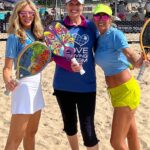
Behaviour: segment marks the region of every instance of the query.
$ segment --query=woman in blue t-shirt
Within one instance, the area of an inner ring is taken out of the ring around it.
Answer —
[[[96,136],[94,124],[95,105],[96,101],[96,85],[95,68],[95,64],[93,55],[93,51],[98,33],[96,28],[93,22],[86,20],[84,16],[82,16],[83,6],[84,0],[66,0],[66,9],[69,15],[64,19],[62,23],[68,28],[71,34],[75,39],[75,57],[79,63],[81,63],[85,71],[85,75],[80,75],[79,71],[82,67],[72,63],[71,66],[73,71],[71,71],[64,69],[58,65],[56,66],[53,85],[54,89],[54,95],[56,95],[57,100],[60,107],[63,119],[64,125],[64,130],[66,133],[72,150],[78,150],[79,148],[78,144],[77,131],[77,113],[78,111],[82,137],[83,135],[84,144],[88,150],[98,150],[98,140]]]
[[[119,30],[115,28],[111,27],[112,21],[112,10],[108,5],[100,4],[95,7],[94,12],[93,18],[96,25],[100,33],[95,54],[95,59],[96,63],[103,69],[105,75],[105,79],[108,87],[108,93],[109,93],[114,110],[112,125],[111,140],[110,140],[112,147],[116,150],[125,150],[129,149],[136,150],[140,150],[139,141],[138,139],[134,113],[140,102],[140,89],[139,85],[130,72],[128,68],[131,67],[130,62],[133,67],[140,67],[143,62],[143,57],[137,57],[130,49],[126,38],[123,33]],[[129,139],[128,140],[128,147],[126,144],[125,138]]]
[[[20,52],[22,51],[24,47],[33,42],[37,39],[42,39],[43,35],[43,30],[39,15],[35,5],[31,0],[20,0],[16,5],[12,14],[10,18],[8,31],[9,35],[6,45],[6,50],[5,63],[3,71],[3,76],[6,88],[10,91],[12,91],[11,100],[11,110],[12,114],[9,134],[5,148],[5,150],[14,150],[18,149],[20,142],[23,140],[24,149],[35,149],[35,135],[38,129],[38,126],[41,114],[41,110],[44,106],[44,101],[42,93],[41,84],[41,77],[40,73],[30,77],[26,77],[22,79],[20,79],[18,84],[12,77],[12,71],[13,63],[16,69],[16,61]]]

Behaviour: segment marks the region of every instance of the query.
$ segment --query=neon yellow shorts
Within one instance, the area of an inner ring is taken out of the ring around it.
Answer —
[[[130,80],[123,84],[113,88],[108,88],[108,92],[111,98],[111,100],[113,107],[123,107],[128,106],[131,110],[132,108],[132,110],[137,108],[140,103],[140,89],[139,85],[136,80],[135,80],[133,76]]]

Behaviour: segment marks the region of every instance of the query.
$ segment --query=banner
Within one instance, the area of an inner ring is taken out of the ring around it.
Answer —
[[[144,21],[116,21],[114,22],[118,29],[119,29],[126,33],[139,33],[140,32],[143,25],[144,25]]]

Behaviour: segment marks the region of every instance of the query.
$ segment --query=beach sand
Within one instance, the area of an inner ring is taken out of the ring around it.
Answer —
[[[63,127],[61,115],[55,98],[53,95],[53,91],[52,84],[55,65],[54,63],[50,63],[42,73],[42,82],[43,92],[45,100],[46,105],[42,112],[39,128],[38,132],[36,136],[36,150],[70,150],[65,133],[63,131]],[[95,126],[97,135],[100,141],[99,144],[101,150],[112,150],[109,142],[111,130],[111,123],[112,119],[113,111],[110,100],[107,94],[106,85],[104,79],[103,71],[96,65],[97,83],[97,101],[95,117]],[[150,109],[150,78],[149,71],[150,73],[150,68],[147,68],[145,72],[141,81],[139,82],[141,87],[141,104],[137,110],[136,115],[136,119],[141,147],[141,150],[150,150],[150,115],[149,117]],[[4,57],[6,42],[0,42],[0,82],[1,80],[0,89],[0,150],[3,150],[5,145],[8,134],[10,122],[10,97],[3,94],[5,87],[2,78],[2,71],[4,63]],[[128,34],[127,36],[129,40],[139,40],[139,34]],[[78,131],[79,136],[79,140],[80,150],[84,150],[86,149],[83,145],[80,129]],[[139,52],[140,48],[139,44],[131,44],[130,47]],[[136,77],[139,71],[140,70],[136,69],[130,72]],[[23,150],[22,143],[18,150]],[[0,36],[5,38],[6,35],[2,34]]]

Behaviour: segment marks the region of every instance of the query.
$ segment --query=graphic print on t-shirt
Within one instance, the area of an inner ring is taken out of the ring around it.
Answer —
[[[72,34],[72,36],[73,36],[75,40],[75,44],[77,44],[77,46],[75,48],[75,58],[79,61],[77,62],[83,63],[87,62],[88,58],[88,49],[87,44],[89,41],[89,35],[86,34],[80,35],[76,33]]]

